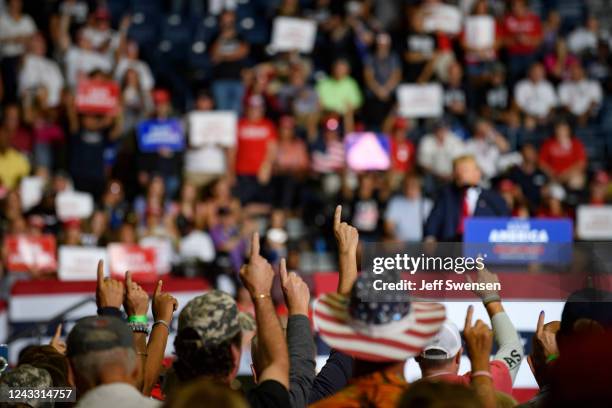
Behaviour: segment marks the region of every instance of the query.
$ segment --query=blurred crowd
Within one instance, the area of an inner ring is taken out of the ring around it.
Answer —
[[[605,1],[397,1],[164,1],[42,1],[7,0],[0,2],[1,105],[0,162],[1,234],[55,234],[59,244],[101,246],[111,242],[136,243],[151,237],[166,240],[175,271],[196,274],[201,263],[214,273],[240,270],[248,237],[255,229],[264,233],[266,256],[275,264],[286,255],[293,269],[331,269],[329,251],[335,244],[328,233],[330,209],[339,201],[365,240],[460,240],[462,229],[446,221],[448,214],[564,218],[573,218],[577,204],[601,205],[610,201],[609,161],[612,156],[609,19],[605,18]],[[186,124],[190,111],[234,110],[239,116],[235,147],[207,144],[178,151],[163,148],[153,152],[140,152],[135,130],[142,120],[176,118]],[[489,49],[470,49],[463,32],[452,34],[427,29],[428,16],[438,6],[452,7],[465,16],[489,15],[495,18],[495,41]],[[389,140],[390,166],[387,171],[354,171],[346,164],[344,135],[361,131],[383,132]],[[432,83],[443,85],[444,116],[432,120],[402,117],[395,92],[400,83]],[[306,17],[318,23],[313,53],[276,52],[268,46],[274,17]],[[107,114],[83,113],[76,108],[75,89],[83,79],[115,80],[120,86],[120,104]],[[96,208],[89,219],[57,220],[54,196],[70,189],[92,193]],[[481,215],[472,207],[464,214],[461,199],[446,200],[446,209],[435,205],[451,180],[461,188],[476,187],[493,207]],[[29,209],[21,206],[19,181],[28,175],[41,178],[45,189],[41,201]],[[455,167],[457,157],[471,157],[477,168],[469,174]]]

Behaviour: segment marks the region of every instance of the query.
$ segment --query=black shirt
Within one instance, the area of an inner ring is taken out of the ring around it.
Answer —
[[[257,385],[256,387],[246,393],[246,398],[251,408],[285,408],[290,406],[289,393],[287,389],[280,383],[274,380],[266,380]]]
[[[82,129],[77,135],[73,136],[71,143],[71,173],[74,178],[93,180],[104,180],[104,156],[105,144],[107,140],[108,131],[99,130],[93,131]]]
[[[541,196],[540,192],[542,187],[547,181],[547,177],[541,170],[537,169],[531,173],[526,173],[520,166],[514,166],[509,172],[508,176],[512,181],[520,186],[523,193],[532,207],[534,209],[538,207],[540,203]]]
[[[425,33],[415,33],[410,33],[406,36],[405,51],[408,52],[423,54],[429,59],[433,57],[434,52],[436,51],[437,45],[436,37],[434,35]],[[405,61],[404,73],[405,79],[412,82],[417,80],[423,69],[427,63],[427,61],[417,62],[409,62]]]

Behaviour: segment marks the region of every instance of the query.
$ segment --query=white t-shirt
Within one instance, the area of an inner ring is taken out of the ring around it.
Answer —
[[[516,84],[514,92],[516,102],[521,109],[528,114],[540,118],[544,118],[557,104],[557,96],[551,83],[545,80],[541,81],[537,84],[528,79],[523,79]]]
[[[54,61],[48,58],[31,54],[27,54],[24,59],[21,70],[19,74],[19,90],[20,94],[33,90],[41,86],[46,87],[48,98],[47,102],[50,107],[54,107],[58,105],[60,101],[61,92],[64,85],[64,80],[58,64]]]
[[[84,74],[86,75],[95,70],[100,69],[106,73],[110,73],[112,69],[112,60],[108,56],[94,51],[84,50],[80,48],[71,46],[66,53],[65,57],[66,73],[66,77],[68,84],[72,87],[76,86],[80,75]]]
[[[454,159],[464,153],[465,146],[462,140],[453,133],[449,131],[441,145],[435,135],[431,134],[424,136],[419,146],[418,155],[418,161],[420,165],[431,169],[437,174],[449,177],[452,173],[452,164]]]
[[[140,82],[142,89],[146,91],[150,91],[154,86],[154,79],[148,64],[143,61],[139,60],[134,60],[126,58],[120,58],[115,69],[114,77],[117,81],[121,82],[127,70],[131,69],[135,70],[138,74]]]
[[[161,406],[161,402],[144,396],[132,385],[118,382],[109,384],[101,385],[90,390],[78,401],[77,408],[104,408],[111,407],[134,408],[156,408]]]
[[[471,138],[466,143],[466,151],[474,156],[483,174],[484,178],[489,179],[495,176],[498,171],[498,162],[501,154],[499,149],[495,143],[489,142],[491,141],[475,138]]]
[[[581,54],[586,51],[595,51],[597,47],[598,40],[597,35],[584,27],[580,27],[571,32],[568,37],[567,42],[568,47],[571,52],[575,54]]]
[[[37,30],[36,26],[32,18],[28,15],[22,14],[19,20],[15,20],[7,13],[0,15],[0,40],[4,40],[16,37],[33,35]],[[21,55],[25,52],[25,45],[21,42],[8,42],[2,41],[0,44],[0,54],[4,57],[15,57]]]
[[[583,79],[579,81],[565,81],[560,85],[558,90],[560,102],[563,106],[567,107],[570,112],[576,115],[581,115],[588,111],[588,110],[592,104],[600,104],[602,100],[602,89],[599,82],[587,79]]]
[[[185,160],[184,169],[186,173],[205,175],[211,174],[214,175],[220,175],[225,173],[227,168],[226,161],[226,155],[224,149],[215,145],[208,145],[201,147],[188,149],[185,155]]]
[[[401,241],[406,242],[418,242],[422,240],[423,236],[423,227],[433,206],[432,202],[428,198],[410,199],[404,196],[398,196],[391,199],[387,207],[385,214],[385,220],[392,222],[395,230],[395,237]]]

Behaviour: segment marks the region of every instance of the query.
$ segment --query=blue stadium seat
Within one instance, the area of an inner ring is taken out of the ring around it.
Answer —
[[[211,42],[217,34],[218,30],[218,22],[216,17],[212,16],[207,16],[207,17],[199,19],[195,22],[194,27],[194,33],[193,38],[194,42],[198,41],[202,41],[207,44]]]
[[[606,154],[606,138],[597,127],[584,127],[580,128],[576,128],[575,132],[577,137],[585,145],[585,149],[589,160],[589,168],[593,169],[597,169],[601,168],[602,163],[605,162]]]
[[[158,41],[158,35],[159,31],[158,26],[158,20],[155,14],[149,14],[141,12],[132,13],[132,21],[128,31],[128,38],[129,38],[135,41],[139,44],[141,54],[145,60],[150,61],[152,57],[152,52]]]
[[[269,34],[265,19],[258,16],[252,17],[245,17],[237,21],[238,26],[238,30],[249,43],[252,44],[263,45],[269,43]]]
[[[158,15],[161,13],[162,9],[161,5],[161,1],[157,0],[129,0],[129,7],[132,12],[141,12],[147,14],[154,14]]]
[[[189,47],[192,41],[192,32],[190,20],[185,18],[178,14],[173,14],[164,19],[162,26],[161,34],[158,46],[158,51],[162,54],[162,58],[176,61],[184,59],[187,55]]]

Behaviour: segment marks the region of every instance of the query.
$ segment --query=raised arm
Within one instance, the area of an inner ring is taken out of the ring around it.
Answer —
[[[289,385],[289,361],[286,341],[271,297],[271,291],[274,278],[274,272],[271,265],[259,254],[259,235],[256,231],[252,237],[250,258],[248,263],[241,268],[240,274],[242,281],[249,293],[255,306],[258,344],[261,360],[261,373],[259,377],[259,383],[269,380],[277,381],[288,389]]]
[[[334,219],[334,233],[338,246],[339,268],[339,282],[337,292],[344,295],[349,295],[353,285],[357,278],[357,250],[359,238],[357,229],[349,224],[341,221],[342,214],[342,206],[338,205],[335,210]]]
[[[472,327],[473,306],[468,306],[463,334],[465,339],[467,350],[470,360],[472,369],[471,373],[471,384],[475,389],[484,408],[494,408],[497,406],[495,393],[492,376],[490,372],[489,359],[492,347],[492,332],[482,320],[478,320]]]
[[[133,341],[135,350],[141,364],[137,387],[142,390],[143,384],[144,372],[146,364],[147,354],[146,346],[147,334],[145,325],[145,330],[140,329],[139,325],[146,324],[149,305],[149,299],[148,295],[140,285],[132,281],[131,273],[128,271],[125,275],[125,288],[124,309],[128,316],[128,321],[133,331]]]

